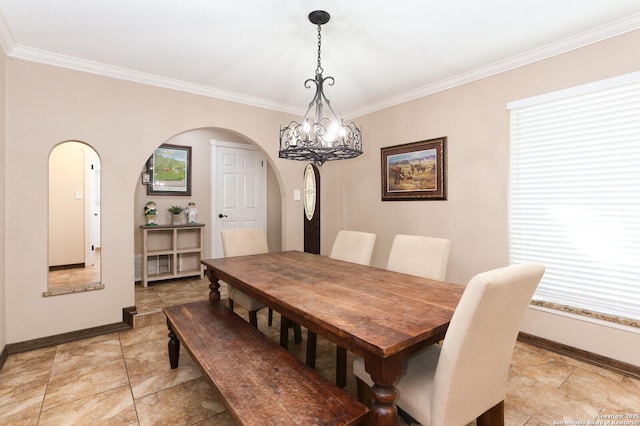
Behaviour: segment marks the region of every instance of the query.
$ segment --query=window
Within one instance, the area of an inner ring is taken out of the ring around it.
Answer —
[[[568,307],[573,311],[603,314],[623,323],[640,324],[640,72],[516,102],[509,103],[511,148],[510,177],[510,262],[541,261],[548,268],[534,297],[534,303]]]

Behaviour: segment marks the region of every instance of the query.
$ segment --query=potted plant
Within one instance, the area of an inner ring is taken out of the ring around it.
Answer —
[[[172,215],[172,224],[175,225],[181,224],[181,214],[184,210],[184,208],[176,205],[172,205],[168,210]]]

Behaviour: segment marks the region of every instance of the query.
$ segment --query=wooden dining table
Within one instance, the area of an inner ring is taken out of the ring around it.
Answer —
[[[203,260],[206,275],[210,281],[210,300],[220,301],[220,281],[224,281],[279,313],[283,316],[355,354],[364,358],[366,371],[371,375],[373,381],[370,425],[396,425],[397,410],[394,404],[396,395],[393,384],[403,371],[403,359],[415,352],[444,338],[449,322],[464,290],[464,286],[346,262],[314,254],[296,251],[286,251],[255,255]]]

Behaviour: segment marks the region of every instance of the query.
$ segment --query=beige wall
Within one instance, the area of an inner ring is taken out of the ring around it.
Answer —
[[[280,123],[290,121],[293,117],[286,114],[209,98],[18,60],[8,60],[7,65],[7,127],[5,203],[21,207],[3,210],[8,224],[4,240],[8,247],[5,264],[6,300],[4,304],[6,311],[6,343],[13,343],[121,321],[123,307],[134,305],[134,239],[135,219],[143,207],[134,203],[136,190],[144,163],[159,143],[188,130],[204,128],[229,129],[262,147],[272,165],[283,194],[293,194],[292,176],[301,176],[304,164],[277,159],[277,136]],[[43,298],[42,293],[47,288],[47,215],[42,213],[47,197],[47,165],[49,152],[58,143],[65,140],[81,140],[91,145],[100,155],[102,167],[102,277],[105,290]],[[288,220],[300,206],[299,202],[283,198],[283,248],[302,249],[301,220]]]
[[[482,271],[506,265],[508,261],[508,181],[509,149],[507,102],[640,70],[640,56],[629,54],[640,47],[640,30],[620,37],[549,59],[358,118],[357,123],[362,127],[365,153],[358,159],[339,165],[340,198],[338,209],[345,216],[338,219],[341,227],[375,232],[378,236],[372,263],[384,267],[394,234],[409,233],[449,238],[452,242],[447,280],[466,284],[472,276]],[[448,136],[448,201],[380,202],[380,148],[388,146],[433,138]],[[584,348],[639,364],[637,349],[640,345],[640,330],[620,332],[619,337],[624,343],[606,348],[597,335],[584,332],[584,324],[557,318],[552,322],[557,328],[550,326],[547,320],[532,325],[529,317],[527,330]],[[606,333],[619,333],[608,327]],[[541,315],[538,311],[529,314]]]
[[[261,146],[269,158],[282,195],[282,249],[302,249],[302,205],[292,199],[294,189],[300,189],[304,163],[277,159],[277,128],[292,118],[283,113],[11,59],[7,64],[5,205],[22,207],[2,210],[6,216],[5,245],[6,343],[11,343],[121,321],[121,307],[134,305],[133,266],[135,224],[141,219],[142,203],[134,202],[143,164],[158,144],[187,130],[205,128],[227,129]],[[322,253],[327,254],[339,228],[373,231],[378,235],[373,264],[384,267],[394,234],[405,233],[441,236],[452,240],[448,280],[465,284],[473,274],[507,264],[508,119],[506,102],[639,70],[640,56],[631,54],[640,46],[640,30],[611,40],[355,119],[364,131],[364,154],[357,159],[322,165]],[[42,299],[41,293],[46,289],[47,221],[39,212],[47,195],[46,163],[49,151],[59,141],[77,138],[93,145],[102,159],[102,238],[104,290]],[[380,147],[439,137],[448,136],[448,201],[421,202],[380,202]],[[537,311],[528,313],[524,330],[631,363],[640,341],[638,331],[620,330]]]
[[[0,352],[6,346],[6,311],[5,307],[6,303],[5,294],[6,284],[6,246],[8,243],[5,237],[5,230],[6,226],[5,215],[6,206],[5,199],[6,161],[5,148],[5,115],[6,111],[5,90],[5,70],[7,57],[2,49],[0,49]]]

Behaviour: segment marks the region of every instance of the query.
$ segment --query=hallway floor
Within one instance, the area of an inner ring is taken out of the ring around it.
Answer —
[[[136,304],[138,311],[134,329],[10,356],[0,374],[0,425],[233,425],[232,420],[187,354],[182,352],[178,369],[170,370],[167,352],[167,328],[161,308],[166,305],[206,299],[208,295],[208,280],[183,280],[156,282],[146,288],[136,285]],[[505,425],[520,425],[587,424],[600,420],[606,422],[608,415],[640,415],[640,381],[518,342],[514,352],[505,407]],[[317,368],[322,375],[333,381],[335,362],[335,346],[318,336]],[[266,310],[259,313],[259,328],[277,343],[279,335],[279,316],[275,313],[273,326],[268,328]],[[291,336],[290,350],[304,360],[305,342],[294,344]],[[350,354],[347,391],[355,395],[355,380],[350,373]],[[640,418],[618,419],[627,425],[640,426]]]

